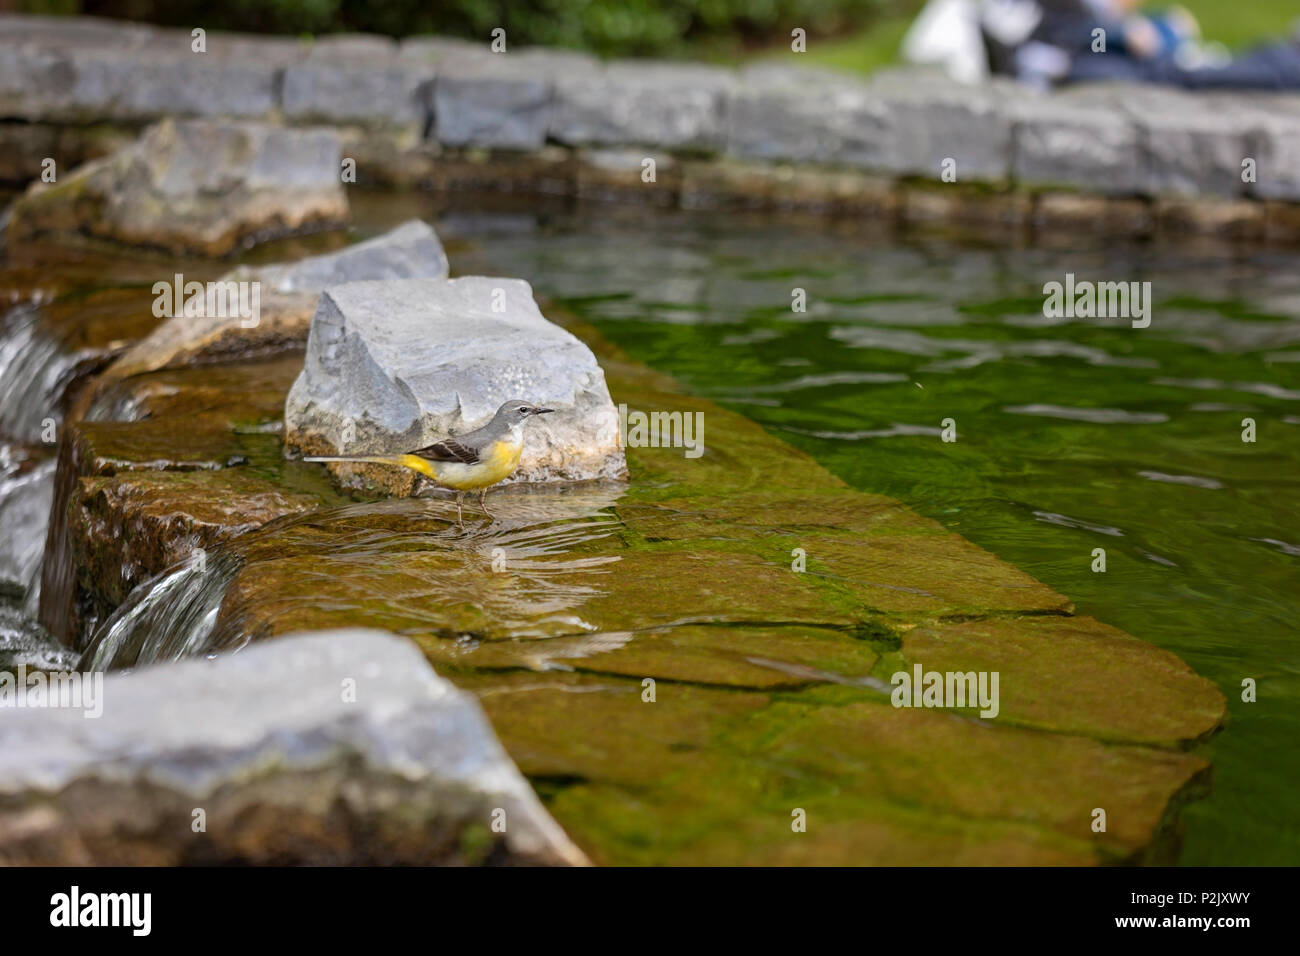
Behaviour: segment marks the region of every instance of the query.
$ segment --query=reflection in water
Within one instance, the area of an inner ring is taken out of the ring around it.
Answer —
[[[445,634],[449,619],[490,621],[519,638],[544,637],[587,629],[579,613],[582,603],[601,593],[602,566],[619,559],[615,556],[582,554],[583,547],[617,532],[620,521],[606,510],[616,503],[625,486],[616,482],[595,482],[560,488],[515,483],[492,497],[493,520],[467,513],[464,529],[457,529],[451,497],[396,499],[347,506],[281,519],[234,541],[226,548],[196,555],[138,587],[95,634],[81,662],[88,670],[132,667],[238,648],[253,639],[300,628],[309,613],[329,613],[350,624],[383,623],[408,634]],[[258,614],[270,606],[272,615],[250,620],[239,597],[256,593]],[[466,632],[463,647],[470,648],[476,638]]]
[[[514,234],[458,222],[469,248],[456,257],[459,270],[492,274],[505,268],[572,308],[636,358],[673,375],[692,391],[744,412],[860,489],[893,495],[1069,595],[1079,609],[1175,652],[1219,685],[1233,709],[1232,722],[1213,744],[1216,780],[1212,799],[1189,809],[1187,863],[1291,862],[1277,848],[1300,833],[1300,807],[1292,785],[1300,770],[1300,663],[1295,636],[1300,474],[1300,256],[1291,250],[1193,247],[1066,238],[1059,248],[964,243],[936,233],[842,232],[759,221],[604,215],[551,219],[539,230]],[[1127,321],[1044,316],[1042,286],[1068,272],[1091,280],[1152,282],[1152,326],[1133,330]],[[1269,707],[1241,702],[1241,680],[1249,675],[1268,685]],[[1108,553],[1107,573],[1093,573],[1091,552],[1099,546]],[[956,420],[958,441],[940,441],[940,422]],[[807,312],[790,309],[794,288],[806,290]],[[1244,418],[1256,422],[1255,441],[1243,441]]]

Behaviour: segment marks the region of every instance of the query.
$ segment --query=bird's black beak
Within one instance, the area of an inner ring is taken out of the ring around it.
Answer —
[[[540,414],[551,413],[555,410],[554,409],[548,408],[535,408],[532,410],[532,414],[536,415]]]

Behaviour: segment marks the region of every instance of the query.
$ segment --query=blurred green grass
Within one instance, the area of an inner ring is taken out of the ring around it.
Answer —
[[[1205,40],[1221,42],[1236,52],[1256,44],[1293,35],[1300,17],[1300,5],[1294,0],[1245,0],[1233,4],[1223,0],[1184,0],[1180,5],[1192,12],[1200,22]],[[897,62],[899,47],[909,25],[925,3],[917,1],[898,5],[896,12],[883,16],[872,24],[838,38],[810,39],[806,56],[809,65],[859,72],[871,72]],[[1158,10],[1175,4],[1147,4],[1148,9]],[[774,56],[784,52],[782,48],[761,55]]]

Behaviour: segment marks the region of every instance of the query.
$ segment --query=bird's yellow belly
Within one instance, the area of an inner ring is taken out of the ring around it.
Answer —
[[[476,490],[496,484],[514,472],[520,459],[522,443],[497,442],[483,454],[479,462],[472,464],[448,462],[431,462],[435,480],[440,484],[458,491]]]

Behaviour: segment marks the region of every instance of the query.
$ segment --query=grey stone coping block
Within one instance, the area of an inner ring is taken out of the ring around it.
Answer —
[[[1248,193],[1256,198],[1294,202],[1300,201],[1300,96],[1273,94],[1257,96],[1244,106],[1238,98],[1223,98],[1219,104],[1223,110],[1235,110],[1250,127],[1247,155],[1256,160],[1256,181],[1246,185]]]
[[[933,75],[925,71],[886,71],[872,77],[869,90],[887,111],[889,148],[879,170],[939,180],[945,159],[954,159],[956,182],[982,181],[1001,182],[1010,178],[1013,130],[1007,89],[1000,84],[961,86],[941,75]]]
[[[208,34],[205,53],[192,52],[190,33],[172,30],[126,31],[71,32],[67,38],[45,33],[36,41],[14,45],[0,42],[0,115],[36,120],[83,122],[106,120],[139,121],[169,116],[196,116],[265,117],[275,109],[277,80],[284,66],[305,56],[305,48],[299,41]]]
[[[1138,125],[1131,117],[1110,107],[1082,103],[1070,104],[1059,102],[1057,97],[1019,99],[1011,105],[1014,118],[1012,173],[1017,182],[1040,186],[1061,186],[1110,195],[1132,195],[1141,193],[1144,186],[1144,174]]]
[[[385,38],[354,36],[318,42],[312,49],[305,61],[285,68],[281,97],[283,114],[291,121],[323,121],[378,126],[424,127],[429,90],[435,75],[434,65],[399,59],[395,42],[382,43]]]
[[[537,307],[529,283],[517,279],[471,276],[448,280],[417,279],[351,283],[325,289],[311,324],[304,368],[285,400],[285,446],[317,454],[403,453],[485,424],[503,402],[516,397],[555,409],[554,413],[533,419],[524,430],[525,445],[516,477],[523,480],[580,480],[626,476],[626,467],[618,435],[618,418],[601,369],[590,349],[573,335],[546,319]]]
[[[1144,167],[1144,192],[1152,195],[1240,197],[1246,192],[1242,163],[1248,157],[1253,133],[1252,124],[1240,113],[1229,112],[1216,114],[1208,109],[1203,97],[1183,96],[1180,102],[1170,101],[1157,107],[1140,98],[1127,107],[1141,126]]]
[[[102,677],[102,716],[89,719],[75,708],[0,708],[0,862],[7,864],[170,864],[203,862],[384,863],[508,862],[582,865],[586,858],[549,816],[498,741],[476,699],[437,675],[413,643],[381,630],[350,629],[284,636],[214,659],[191,660]],[[204,809],[205,832],[193,832],[194,808]],[[505,825],[504,833],[493,831],[494,813]]]
[[[1056,94],[1052,100],[1067,118],[1078,107],[1109,110],[1132,119],[1138,125],[1141,166],[1141,192],[1148,195],[1177,197],[1214,196],[1233,198],[1244,194],[1246,187],[1241,176],[1241,161],[1246,157],[1253,123],[1241,110],[1223,109],[1218,97],[1211,94],[1195,94],[1167,87],[1125,83],[1096,83],[1075,87]]]
[[[145,46],[152,33],[151,29],[85,18],[62,21],[58,18],[0,16],[0,118],[14,118],[34,121],[90,121],[115,118],[109,111],[117,95],[118,83],[106,77],[98,61],[102,57],[124,59]]]
[[[862,81],[833,72],[782,65],[760,65],[743,70],[726,109],[726,152],[742,159],[846,165],[875,169],[887,168],[890,154],[888,109]]]
[[[230,61],[246,65],[280,67],[303,61],[313,47],[310,40],[294,37],[268,35],[228,33],[212,31],[205,32],[205,52],[197,53],[192,50],[193,39],[191,29],[155,28],[146,40],[143,52],[147,55],[174,56],[182,55],[213,60]]]
[[[734,71],[718,67],[647,60],[615,62],[598,69],[579,69],[564,71],[556,79],[555,103],[550,130],[551,139],[571,146],[641,144],[663,149],[719,150],[724,144],[724,107],[735,83]]]
[[[442,145],[537,151],[545,144],[551,124],[554,85],[560,73],[594,69],[595,59],[584,54],[546,50],[494,53],[486,49],[448,51],[438,62],[438,74],[433,89],[433,135]]]
[[[978,86],[959,85],[932,68],[887,68],[868,79],[772,61],[739,72],[698,64],[627,60],[602,65],[586,54],[537,47],[494,54],[489,42],[420,35],[397,42],[377,35],[345,34],[315,40],[209,33],[206,54],[192,54],[190,32],[84,18],[0,16],[0,117],[59,123],[151,120],[165,115],[266,118],[280,111],[290,123],[327,122],[429,135],[449,147],[537,151],[550,140],[570,146],[721,152],[742,160],[849,167],[890,174],[938,178],[943,159],[956,160],[957,181],[1018,182],[1119,195],[1300,200],[1300,109],[1295,95],[1195,93],[1142,85],[1094,84],[1044,95],[999,77]],[[1241,162],[1248,153],[1260,165],[1257,183],[1241,182]]]

